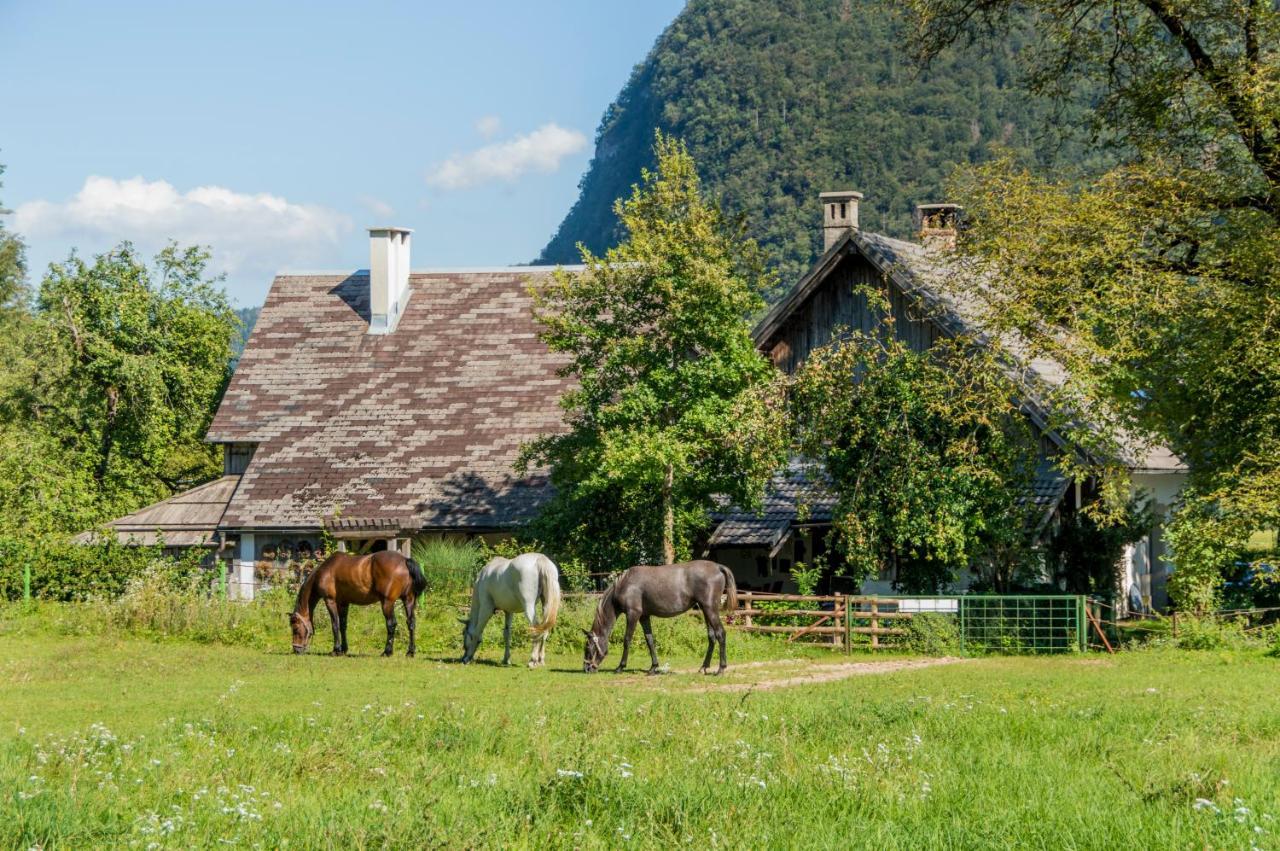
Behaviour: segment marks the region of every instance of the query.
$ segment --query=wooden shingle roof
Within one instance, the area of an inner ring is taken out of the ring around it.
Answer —
[[[369,335],[368,274],[278,276],[275,281],[206,438],[213,442],[256,443],[256,449],[222,520],[223,529],[315,529],[336,518],[378,527],[504,529],[529,520],[547,495],[544,476],[516,477],[512,466],[523,443],[563,428],[558,399],[572,382],[556,374],[563,361],[537,338],[528,286],[550,274],[548,266],[497,270],[413,273],[406,310],[393,334]]]
[[[105,524],[105,530],[113,531],[120,543],[128,545],[151,546],[161,542],[165,545],[185,547],[210,545],[240,477],[235,475],[226,475]],[[77,543],[92,543],[99,538],[99,531],[89,531],[76,536]]]

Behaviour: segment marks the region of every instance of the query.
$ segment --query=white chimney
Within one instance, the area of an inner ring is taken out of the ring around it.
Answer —
[[[410,294],[408,286],[410,263],[410,237],[412,230],[403,227],[369,228],[370,240],[370,334],[388,334],[395,330]]]
[[[864,197],[862,193],[850,190],[844,191],[830,191],[820,193],[820,199],[823,205],[823,252],[829,250],[845,233],[858,230],[859,224],[859,203]]]

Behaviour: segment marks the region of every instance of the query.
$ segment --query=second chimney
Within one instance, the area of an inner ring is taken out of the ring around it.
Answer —
[[[369,334],[387,334],[394,331],[409,297],[410,241],[411,229],[388,227],[384,228],[370,228],[370,315]]]
[[[862,193],[850,190],[844,191],[830,191],[820,193],[820,199],[823,205],[823,252],[829,250],[845,233],[858,230],[859,224],[859,203],[864,197]]]
[[[947,250],[956,248],[960,215],[963,209],[960,205],[952,203],[918,204],[914,216],[917,233],[921,242],[926,248],[943,249]]]

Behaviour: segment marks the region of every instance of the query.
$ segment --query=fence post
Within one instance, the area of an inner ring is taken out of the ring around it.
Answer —
[[[1087,641],[1088,637],[1085,631],[1085,617],[1084,613],[1085,599],[1083,595],[1077,596],[1076,619],[1077,641],[1080,652],[1085,652],[1087,649]]]
[[[835,599],[833,603],[833,621],[838,628],[843,615],[840,609],[842,599],[842,595],[834,594]],[[832,646],[840,646],[843,642],[843,638],[839,632],[832,633]]]
[[[25,602],[30,602],[31,598],[31,568],[29,560],[24,560],[23,577],[23,594]]]
[[[879,649],[879,636],[877,631],[879,623],[878,614],[878,597],[872,597],[870,605],[871,645],[873,649]]]
[[[958,608],[959,628],[959,644],[962,654],[965,650],[966,636],[966,600],[964,596],[957,597]]]
[[[846,654],[851,653],[852,645],[852,618],[848,595],[844,596],[844,634],[845,650]]]

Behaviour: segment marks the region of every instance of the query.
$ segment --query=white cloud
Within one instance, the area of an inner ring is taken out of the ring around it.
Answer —
[[[495,181],[511,182],[530,171],[552,172],[558,167],[563,159],[583,149],[587,143],[586,137],[580,132],[563,128],[550,122],[528,134],[485,146],[468,153],[455,155],[434,167],[427,174],[427,184],[446,189],[458,189]]]
[[[360,203],[374,215],[384,220],[388,220],[395,215],[395,209],[389,204],[375,197],[366,195],[360,197]],[[380,224],[386,224],[385,221]]]
[[[354,226],[348,217],[323,206],[298,204],[268,193],[243,194],[218,186],[201,186],[182,193],[167,181],[137,177],[123,180],[91,175],[76,195],[63,202],[40,200],[20,204],[15,211],[12,229],[22,234],[32,248],[51,257],[64,256],[72,246],[86,253],[101,251],[122,240],[131,240],[142,252],[154,252],[171,239],[184,244],[199,244],[211,247],[213,270],[252,284],[251,291],[263,292],[273,273],[288,266],[312,268],[335,264]]]
[[[487,139],[491,138],[497,134],[501,128],[502,124],[501,118],[496,115],[486,115],[477,120],[475,124],[475,129],[483,138]]]

